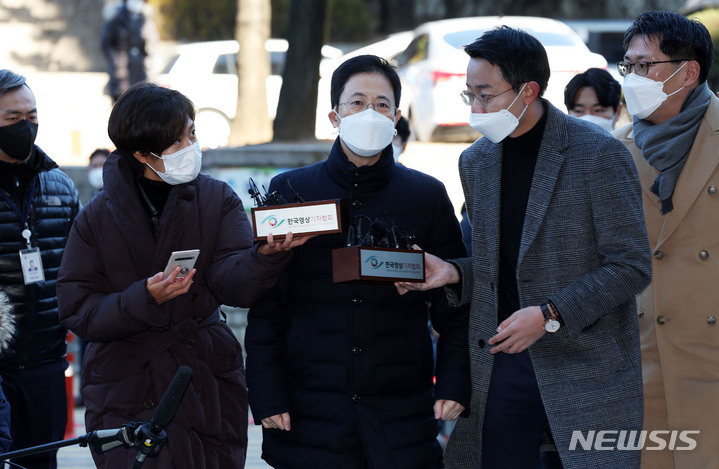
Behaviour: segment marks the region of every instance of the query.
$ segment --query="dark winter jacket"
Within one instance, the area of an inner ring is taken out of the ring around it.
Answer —
[[[150,421],[160,400],[180,365],[188,365],[193,371],[192,381],[167,432],[168,442],[158,457],[152,460],[154,469],[183,467],[223,469],[244,466],[247,441],[247,401],[241,347],[231,330],[220,318],[219,305],[247,306],[274,284],[283,264],[291,255],[263,256],[253,248],[251,227],[238,197],[227,184],[201,174],[194,181],[173,187],[162,212],[157,239],[153,236],[150,219],[136,188],[128,157],[114,152],[104,164],[104,191],[94,198],[78,215],[69,238],[58,282],[58,294],[61,322],[89,343],[83,360],[82,393],[86,406],[86,426],[88,431],[118,427],[130,421]],[[146,287],[146,280],[164,269],[172,251],[200,248],[192,286],[188,292],[158,306]],[[137,450],[117,449],[105,456],[93,454],[98,468],[127,468]]]
[[[24,220],[20,220],[18,215],[6,198],[12,195],[4,188],[0,188],[6,197],[0,197],[0,287],[7,293],[13,306],[17,329],[13,342],[0,356],[0,369],[17,370],[63,360],[66,353],[66,328],[59,323],[55,284],[65,245],[72,222],[79,209],[78,193],[72,181],[38,146],[30,162],[28,179],[21,183],[28,186],[24,201],[14,200],[16,206],[24,215],[28,210],[27,198],[30,194],[29,187],[34,186],[28,226],[31,232],[31,245],[40,249],[45,281],[25,285],[18,251],[28,248],[21,234],[24,228]]]
[[[256,423],[267,417],[289,411],[292,426],[290,432],[264,429],[263,458],[276,468],[347,469],[369,467],[379,469],[441,467],[441,451],[436,439],[438,426],[433,416],[434,399],[449,399],[468,406],[469,386],[467,343],[467,310],[449,308],[442,291],[412,292],[400,297],[393,285],[369,285],[333,283],[331,250],[345,246],[346,234],[320,235],[296,250],[278,285],[250,310],[246,338],[248,383],[252,412]],[[350,222],[357,217],[388,217],[402,230],[414,234],[419,247],[445,258],[465,252],[457,219],[443,185],[433,178],[395,163],[389,146],[375,165],[357,168],[347,160],[337,139],[327,160],[314,165],[282,173],[273,179],[268,190],[280,192],[286,200],[293,200],[295,192],[306,200],[347,199]],[[433,386],[433,349],[427,325],[430,310],[432,323],[439,333],[437,385]]]

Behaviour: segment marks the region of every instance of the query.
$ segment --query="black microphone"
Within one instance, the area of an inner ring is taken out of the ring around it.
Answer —
[[[158,455],[166,439],[166,434],[164,430],[173,418],[178,408],[191,379],[193,373],[191,368],[187,366],[180,366],[167,390],[161,399],[157,407],[150,424],[144,424],[137,430],[136,435],[135,444],[138,448],[138,452],[135,463],[134,468],[139,468],[142,464],[147,456],[153,457]]]
[[[152,430],[156,432],[163,431],[173,418],[178,408],[192,377],[193,373],[192,369],[187,366],[180,366],[176,374],[167,390],[161,399],[157,407],[151,422]]]

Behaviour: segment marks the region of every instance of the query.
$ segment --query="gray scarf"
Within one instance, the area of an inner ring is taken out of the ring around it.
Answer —
[[[659,197],[661,204],[661,213],[665,214],[673,210],[672,197],[676,184],[697,134],[698,130],[711,98],[711,93],[706,82],[690,92],[678,114],[665,122],[656,125],[648,121],[634,117],[633,121],[634,139],[649,164],[660,172],[650,190]]]

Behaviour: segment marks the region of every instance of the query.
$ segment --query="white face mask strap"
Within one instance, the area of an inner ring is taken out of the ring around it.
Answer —
[[[662,82],[663,85],[681,70],[688,62],[685,62],[682,66],[677,69],[672,75]],[[680,87],[680,88],[670,94],[667,95],[667,97],[670,97],[679,92],[684,87]]]
[[[520,114],[517,119],[518,121],[521,120],[522,117],[525,112],[528,108],[528,103]]]
[[[677,74],[688,62],[685,62],[683,65],[678,68],[675,72],[662,82],[663,84],[667,82],[666,81],[670,80],[673,76]]]
[[[148,163],[145,163],[149,168],[159,176],[161,177],[163,177],[159,175],[162,174],[158,171]],[[162,173],[163,175],[165,174],[163,173]]]
[[[512,107],[519,97],[524,89],[526,85],[526,82],[522,87],[517,95],[510,105],[505,109],[508,110]],[[521,114],[520,117],[521,119]]]
[[[522,87],[517,95],[514,100],[507,109],[507,111],[512,107],[523,91],[527,83],[525,83]],[[522,117],[523,115],[526,111],[528,107],[528,103],[517,118],[518,122]]]

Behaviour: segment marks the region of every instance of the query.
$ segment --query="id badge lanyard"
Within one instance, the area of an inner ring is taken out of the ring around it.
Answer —
[[[29,221],[31,213],[34,193],[37,184],[37,180],[33,178],[26,205],[26,212],[22,213],[13,200],[2,191],[0,193],[5,200],[14,210],[23,226],[21,234],[25,241],[27,248],[19,251],[20,258],[25,284],[29,284],[44,281],[44,272],[39,247],[33,248],[30,241],[32,233],[29,227]]]

